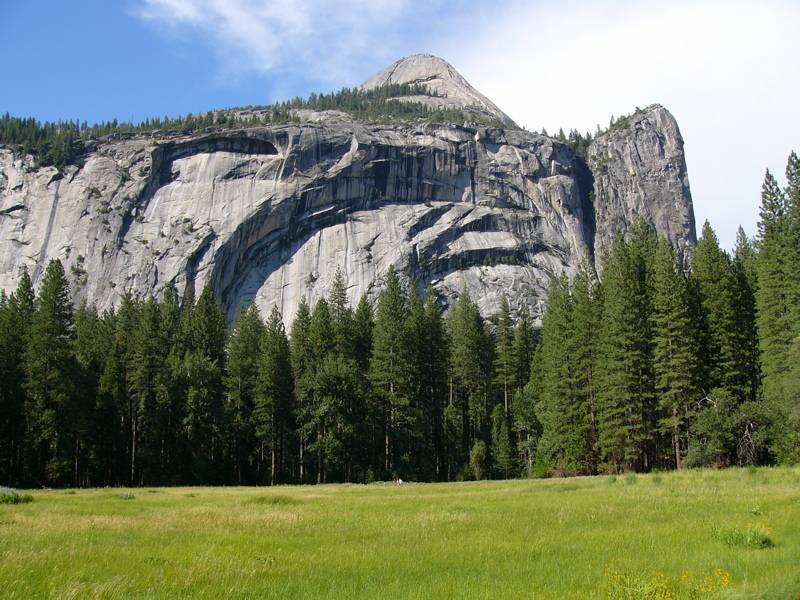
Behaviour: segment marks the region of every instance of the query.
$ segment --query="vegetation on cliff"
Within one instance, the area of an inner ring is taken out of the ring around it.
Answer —
[[[437,96],[423,85],[391,84],[373,89],[345,88],[329,94],[312,94],[307,98],[298,97],[270,105],[218,110],[176,117],[150,118],[137,122],[109,121],[92,124],[76,121],[41,122],[32,118],[18,118],[7,113],[0,117],[0,145],[7,145],[23,155],[33,155],[38,166],[52,166],[60,167],[78,162],[85,151],[85,142],[119,134],[148,134],[153,132],[191,134],[209,129],[228,129],[281,124],[300,120],[294,111],[301,109],[316,110],[336,110],[348,113],[357,119],[369,122],[403,122],[419,119],[435,122],[454,123],[474,122],[480,119],[459,109],[449,108],[434,109],[418,101],[398,99],[416,96]]]

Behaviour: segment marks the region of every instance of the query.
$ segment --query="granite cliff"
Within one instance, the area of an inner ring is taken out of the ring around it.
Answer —
[[[511,119],[465,81],[448,63],[427,54],[405,58],[365,82],[364,90],[391,83],[430,85],[435,94],[401,99],[465,111],[464,123],[433,123],[424,121],[365,123],[338,111],[296,111],[296,123],[178,135],[161,134],[115,136],[88,144],[79,166],[33,168],[33,160],[0,146],[0,289],[13,290],[24,267],[38,285],[48,260],[59,257],[71,278],[74,296],[104,309],[117,305],[123,293],[160,294],[169,283],[180,291],[211,285],[232,317],[240,303],[254,300],[264,312],[276,303],[290,322],[303,295],[312,302],[328,293],[337,266],[342,269],[353,303],[364,293],[374,295],[389,264],[414,278],[419,289],[431,285],[445,304],[451,302],[465,284],[485,315],[495,314],[504,293],[515,311],[525,302],[536,317],[551,274],[574,274],[583,260],[596,267],[614,235],[642,217],[681,249],[695,242],[694,219],[680,132],[671,114],[655,104],[621,121],[593,141],[583,160],[566,142],[518,129]],[[484,126],[489,119],[503,127]]]

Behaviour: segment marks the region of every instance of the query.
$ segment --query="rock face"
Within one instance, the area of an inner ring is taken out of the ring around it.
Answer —
[[[15,157],[10,150],[0,148],[0,289],[14,290],[22,268],[28,269],[37,285],[50,258],[61,258],[72,281],[74,296],[105,309],[116,305],[126,290],[138,295],[161,294],[169,283],[177,288],[213,286],[232,319],[241,303],[255,301],[263,314],[276,304],[290,323],[302,296],[313,302],[328,293],[337,267],[342,269],[352,303],[365,293],[374,297],[390,264],[411,276],[420,290],[430,285],[447,305],[465,285],[485,316],[497,313],[502,295],[507,295],[515,311],[526,303],[536,319],[551,275],[574,274],[586,258],[592,264],[614,235],[642,216],[680,247],[694,243],[694,222],[680,135],[674,120],[665,109],[654,105],[600,137],[590,146],[588,165],[566,145],[548,137],[515,129],[498,129],[424,123],[384,125],[358,123],[338,113],[335,119],[170,138],[142,136],[100,143],[79,167],[33,169],[31,159]],[[401,69],[391,67],[364,84],[394,81]],[[466,83],[459,76],[445,82],[448,92]]]
[[[685,250],[686,246],[695,242],[695,224],[684,154],[683,142],[676,121],[668,111],[659,105],[653,105],[623,119],[603,135],[598,137],[588,150],[587,159],[594,178],[595,211],[596,229],[603,234],[596,237],[594,246],[595,256],[602,257],[609,247],[609,242],[619,230],[624,232],[630,223],[640,217],[654,225],[659,233],[667,237],[678,251]]]

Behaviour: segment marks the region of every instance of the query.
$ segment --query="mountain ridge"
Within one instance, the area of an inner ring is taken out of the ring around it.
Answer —
[[[460,108],[474,111],[496,119],[506,127],[519,128],[514,121],[485,96],[477,90],[449,63],[443,59],[431,54],[414,54],[400,59],[368,78],[358,89],[371,90],[390,84],[407,84],[425,86],[438,95],[430,97],[412,96],[407,100],[421,102],[435,108]]]
[[[486,317],[497,312],[502,294],[510,295],[514,314],[526,305],[536,318],[551,276],[573,275],[588,256],[594,268],[615,234],[641,216],[680,249],[695,243],[694,219],[680,133],[670,112],[657,105],[633,114],[622,124],[592,140],[584,160],[566,142],[518,129],[416,121],[374,124],[343,117],[187,133],[120,136],[93,145],[77,166],[35,168],[31,159],[0,148],[0,289],[13,290],[24,267],[38,283],[47,260],[61,258],[71,278],[74,296],[105,309],[116,306],[125,293],[161,295],[171,285],[179,291],[211,285],[233,319],[241,304],[254,301],[263,312],[277,305],[289,323],[302,297],[312,302],[328,294],[336,268],[342,268],[352,303],[364,294],[374,299],[388,265],[393,265],[421,287],[432,286],[443,305],[450,305],[465,285]]]

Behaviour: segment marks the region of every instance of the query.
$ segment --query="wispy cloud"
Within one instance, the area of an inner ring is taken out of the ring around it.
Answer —
[[[800,39],[795,28],[800,19],[800,2],[770,0],[754,3],[743,0],[680,0],[657,2],[566,0],[562,3],[507,2],[468,40],[451,39],[442,52],[458,57],[461,72],[520,124],[553,132],[560,127],[593,131],[596,125],[606,126],[611,115],[625,114],[654,102],[662,103],[676,116],[685,139],[689,175],[699,224],[708,217],[726,245],[732,245],[736,227],[741,223],[750,233],[754,232],[762,178],[766,166],[781,172],[792,143],[799,151],[800,121],[795,116],[800,90]]]
[[[731,244],[738,223],[754,232],[761,179],[765,166],[781,171],[791,145],[800,141],[800,121],[795,117],[800,88],[800,38],[794,30],[800,19],[798,0],[675,0],[670,2],[566,0],[560,3],[513,0],[447,2],[441,0],[138,0],[135,14],[145,22],[191,43],[207,42],[219,56],[218,74],[224,78],[249,75],[266,76],[274,93],[292,76],[329,87],[352,85],[404,54],[429,51],[442,55],[515,120],[531,128],[591,130],[616,116],[653,102],[661,102],[676,115],[685,138],[689,171],[698,221],[709,218],[725,244]]]
[[[133,11],[134,15],[164,32],[178,34],[185,38],[190,32],[212,45],[220,60],[220,69],[227,76],[276,73],[300,70],[304,78],[340,84],[351,79],[364,59],[390,53],[394,42],[402,43],[402,36],[398,35],[399,24],[415,18],[418,11],[414,11],[407,0],[339,0],[327,2],[323,0],[143,0]]]

